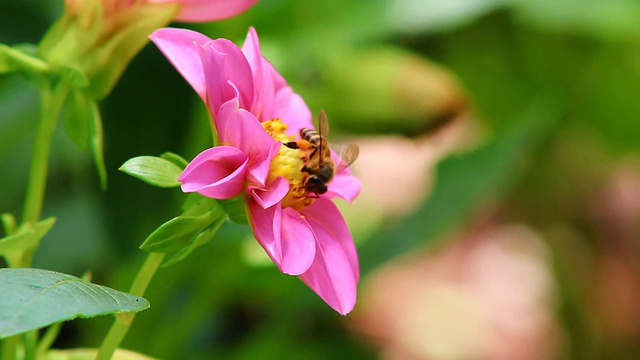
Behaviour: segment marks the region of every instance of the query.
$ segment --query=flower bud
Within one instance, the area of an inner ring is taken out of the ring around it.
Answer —
[[[52,26],[39,45],[38,55],[55,67],[76,69],[88,79],[88,91],[91,96],[97,99],[103,98],[110,92],[130,61],[148,41],[148,35],[154,30],[169,23],[180,9],[180,5],[176,3],[152,4],[141,2],[130,4],[122,4],[101,0],[85,0],[81,1],[67,0],[63,16]]]

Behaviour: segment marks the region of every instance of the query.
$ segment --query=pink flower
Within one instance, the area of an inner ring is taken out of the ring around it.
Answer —
[[[254,29],[250,29],[242,49],[226,39],[212,40],[201,34],[187,30],[165,28],[152,33],[151,39],[200,96],[209,108],[221,146],[214,147],[200,153],[185,169],[179,178],[184,192],[195,192],[217,199],[225,199],[242,195],[246,202],[250,224],[259,243],[283,273],[297,276],[333,308],[341,314],[349,313],[355,305],[357,284],[359,279],[359,266],[354,244],[343,217],[331,199],[337,196],[351,202],[360,192],[360,183],[345,169],[336,174],[324,195],[310,194],[304,188],[305,175],[302,171],[304,151],[281,146],[283,142],[294,141],[300,128],[313,128],[310,111],[300,96],[294,93],[283,78],[261,54],[258,37]]]
[[[189,22],[201,22],[221,20],[240,14],[255,4],[259,0],[146,0],[150,3],[181,3],[181,8],[179,12],[175,17],[175,20]]]

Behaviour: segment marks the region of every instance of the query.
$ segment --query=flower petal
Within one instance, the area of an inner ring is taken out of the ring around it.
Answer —
[[[155,31],[149,37],[190,85],[206,103],[206,89],[205,76],[202,63],[200,49],[207,43],[212,40],[209,37],[194,31],[184,29],[170,28],[163,28]]]
[[[204,151],[197,155],[187,166],[178,179],[182,184],[182,190],[185,192],[197,192],[205,196],[217,199],[227,199],[238,195],[242,190],[243,185],[248,162],[248,158],[239,150],[235,148],[226,146],[218,146]]]
[[[270,115],[270,117],[282,119],[284,123],[288,124],[287,135],[297,135],[302,128],[313,128],[312,117],[311,113],[305,102],[298,94],[294,93],[291,87],[286,86],[282,88],[276,93],[274,109],[274,113]]]
[[[358,179],[351,175],[351,171],[346,167],[342,167],[342,168],[327,185],[328,190],[325,196],[331,198],[339,197],[350,203],[359,195],[362,187],[360,182]],[[343,161],[340,156],[335,152],[331,150],[331,158],[337,168],[340,168]]]
[[[282,256],[280,236],[281,227],[282,207],[276,205],[265,209],[259,204],[251,198],[247,204],[249,215],[249,222],[253,232],[257,240],[274,263],[280,268]]]
[[[254,92],[252,106],[250,110],[259,120],[264,121],[275,118],[268,115],[272,113],[274,104],[275,92],[275,84],[273,76],[274,70],[270,64],[261,54],[260,46],[258,36],[254,28],[250,27],[243,46],[242,51],[245,55],[252,71],[254,86]]]
[[[226,39],[217,39],[207,43],[204,47],[202,55],[208,98],[208,105],[213,115],[215,121],[217,121],[218,109],[226,102],[234,98],[240,102],[240,107],[246,109],[250,108],[253,97],[253,82],[251,69],[247,60],[241,50],[233,43]]]
[[[254,200],[264,209],[271,207],[280,202],[286,195],[289,190],[289,184],[286,178],[278,176],[267,184],[265,188],[260,188],[250,185],[248,188]]]
[[[220,20],[235,16],[245,11],[256,3],[258,0],[178,0],[182,4],[182,8],[175,18],[177,21],[196,22],[203,22]],[[176,2],[176,0],[151,0],[151,2]]]
[[[339,197],[345,200],[350,203],[359,195],[362,186],[360,181],[356,178],[345,171],[342,171],[334,176],[330,183],[327,184],[327,191],[325,195],[329,198]]]
[[[325,302],[342,315],[349,313],[355,305],[357,293],[357,284],[359,280],[359,266],[354,244],[345,222],[336,206],[329,199],[319,198],[314,204],[304,209],[302,214],[312,229],[317,239],[316,254],[314,261],[308,270],[300,276],[301,280],[317,293]]]
[[[307,271],[315,258],[315,251],[316,241],[314,235],[305,219],[296,211],[290,208],[282,209],[279,203],[264,210],[255,200],[250,200],[248,205],[249,211],[249,219],[256,238],[269,256],[283,273],[291,275],[299,275]]]
[[[306,272],[309,268],[314,260],[316,251],[316,241],[315,236],[305,218],[299,213],[291,208],[285,208],[283,211],[281,232],[282,256],[281,271],[286,274],[293,275],[299,275]]]
[[[264,186],[268,175],[270,164],[281,146],[281,142],[274,140],[264,129],[260,123],[251,113],[244,109],[240,108],[239,100],[233,99],[222,105],[218,114],[216,122],[216,127],[221,144],[235,147],[241,150],[249,159],[249,164],[247,177],[251,183]]]

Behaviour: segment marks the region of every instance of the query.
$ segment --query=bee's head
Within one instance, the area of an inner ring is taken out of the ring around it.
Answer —
[[[305,189],[309,192],[317,194],[323,194],[327,192],[327,187],[324,180],[317,175],[310,175],[305,184]]]

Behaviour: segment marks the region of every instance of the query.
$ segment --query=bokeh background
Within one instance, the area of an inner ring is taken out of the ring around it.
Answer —
[[[633,0],[461,0],[449,1],[421,0],[319,1],[261,0],[253,9],[233,19],[211,24],[174,24],[241,43],[249,26],[256,26],[264,52],[316,114],[323,107],[330,116],[333,142],[358,142],[362,153],[352,169],[364,184],[362,195],[352,206],[341,203],[359,250],[363,274],[356,309],[345,318],[335,313],[296,278],[281,275],[260,251],[247,227],[226,223],[216,237],[180,264],[160,270],[146,294],[153,307],[139,315],[122,346],[164,359],[567,359],[640,359],[640,2]],[[95,282],[125,291],[145,255],[137,247],[154,228],[179,213],[180,191],[153,188],[116,170],[130,157],[174,151],[189,159],[212,144],[207,115],[202,102],[151,43],[135,58],[110,96],[100,103],[104,124],[109,189],[100,191],[91,156],[77,148],[59,128],[54,147],[44,215],[59,218],[37,252],[33,266],[79,275],[91,271]],[[20,214],[38,109],[38,95],[25,77],[16,74],[0,76],[0,211]],[[0,1],[0,43],[37,43],[62,10],[62,1]],[[106,317],[66,322],[56,347],[96,347],[113,319]]]

